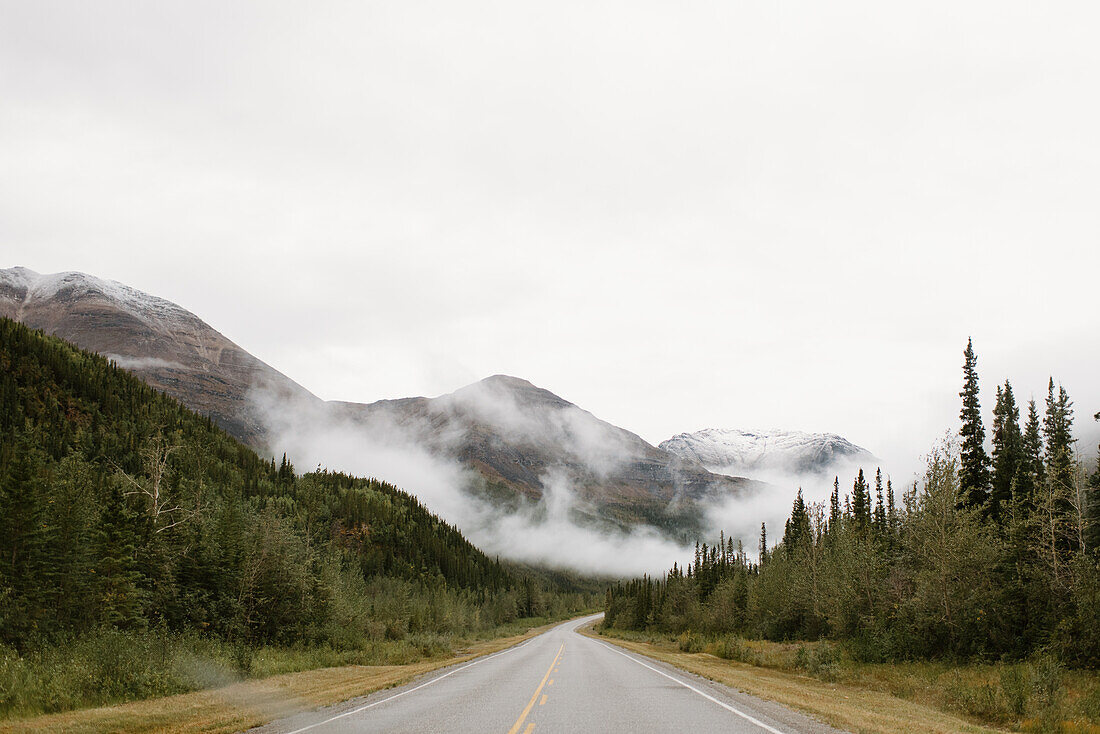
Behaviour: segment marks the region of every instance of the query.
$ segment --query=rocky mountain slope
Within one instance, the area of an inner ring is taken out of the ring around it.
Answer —
[[[673,536],[687,537],[700,529],[702,503],[755,489],[757,483],[712,473],[694,460],[651,445],[636,435],[605,422],[552,393],[515,377],[495,376],[440,397],[385,400],[370,404],[325,402],[235,344],[185,308],[119,283],[76,272],[43,275],[19,267],[0,271],[0,314],[104,355],[192,409],[211,417],[232,435],[269,454],[286,450],[280,443],[289,430],[302,432],[304,415],[321,425],[364,426],[394,442],[417,445],[436,457],[473,469],[472,491],[507,510],[529,509],[543,498],[551,484],[568,486],[571,513],[584,520],[621,528],[647,524]]]
[[[256,447],[263,447],[266,433],[261,417],[247,396],[254,387],[284,399],[319,400],[302,387],[236,345],[192,313],[175,304],[120,283],[77,272],[43,275],[22,267],[0,270],[0,314],[64,339],[84,349],[100,353],[196,411],[206,415],[237,438]]]
[[[566,482],[574,500],[572,510],[580,519],[627,527],[645,523],[674,535],[699,529],[701,505],[761,488],[758,482],[712,473],[693,459],[681,457],[651,445],[633,433],[607,423],[549,391],[516,377],[496,375],[441,397],[382,401],[367,405],[341,403],[338,410],[355,421],[398,427],[437,453],[451,456],[477,471],[484,480],[480,492],[504,504],[541,500],[553,482]]]
[[[865,449],[835,434],[774,430],[705,429],[697,432],[680,434],[660,443],[660,448],[684,459],[696,461],[711,471],[724,474],[752,476],[757,473],[779,472],[795,474],[825,473],[837,464],[846,462],[875,461],[875,457]]]

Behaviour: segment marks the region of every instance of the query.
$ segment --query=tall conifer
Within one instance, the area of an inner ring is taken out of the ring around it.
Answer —
[[[1053,378],[1048,382],[1048,395],[1046,403],[1046,411],[1043,422],[1043,431],[1045,442],[1044,457],[1049,478],[1057,486],[1064,488],[1072,486],[1075,472],[1073,448],[1072,427],[1073,415],[1072,404],[1064,388],[1060,386],[1055,394]]]
[[[885,502],[881,468],[877,468],[875,480],[875,502],[873,518],[873,526],[877,534],[884,535],[887,528],[887,515]]]
[[[1090,478],[1088,497],[1088,521],[1087,544],[1091,552],[1095,553],[1100,551],[1100,446],[1097,446],[1097,464],[1094,472]],[[1094,416],[1095,420],[1100,421],[1100,411]]]
[[[976,367],[977,359],[973,349],[972,340],[968,340],[968,344],[964,354],[964,388],[959,394],[964,401],[960,414],[962,425],[960,432],[962,443],[960,457],[959,480],[961,495],[965,504],[972,507],[983,507],[989,498],[990,472],[990,461],[984,446],[985,433],[980,413],[979,380]]]
[[[860,468],[856,479],[853,484],[852,501],[852,512],[856,526],[862,530],[866,530],[870,526],[871,518],[871,502],[869,490],[862,468]]]
[[[992,484],[989,506],[989,515],[1000,524],[1004,522],[1024,459],[1024,440],[1019,425],[1019,413],[1010,382],[1006,380],[1003,389],[998,385],[994,416],[992,442],[993,446],[993,461]]]
[[[888,478],[886,483],[887,491],[887,523],[888,527],[892,533],[896,533],[899,522],[895,499],[895,494],[892,485],[892,481]]]
[[[830,532],[835,532],[838,528],[841,515],[839,489],[839,476],[834,478],[834,488],[830,498],[829,528]]]
[[[1028,404],[1028,415],[1023,434],[1023,446],[1022,461],[1014,492],[1019,503],[1022,508],[1029,508],[1033,506],[1035,493],[1039,485],[1043,480],[1045,472],[1043,461],[1043,442],[1041,434],[1040,421],[1035,400],[1031,399]]]
[[[790,518],[786,524],[783,543],[788,555],[793,554],[804,541],[810,538],[811,526],[808,512],[803,497],[800,487],[793,505]]]

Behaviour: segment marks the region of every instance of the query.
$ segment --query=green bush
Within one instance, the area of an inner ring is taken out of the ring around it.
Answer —
[[[1031,696],[1032,686],[1031,671],[1026,665],[1005,665],[1000,672],[1000,683],[1004,698],[1009,711],[1016,717],[1022,717],[1027,713],[1029,700]]]
[[[726,635],[719,640],[715,647],[715,655],[721,658],[754,665],[758,664],[757,657],[751,648],[745,643],[743,639],[735,635]]]
[[[686,631],[678,637],[678,646],[680,651],[688,653],[695,653],[702,652],[705,647],[702,637],[696,633]]]
[[[1058,660],[1049,654],[1036,656],[1030,666],[1031,672],[1032,688],[1038,716],[1034,730],[1044,732],[1055,732],[1062,731],[1065,717],[1065,707],[1064,668]]]
[[[1009,705],[1001,691],[1001,687],[985,681],[977,682],[969,679],[957,670],[952,670],[942,685],[944,703],[951,709],[987,721],[1003,722],[1008,720],[1012,712]]]
[[[827,681],[833,681],[837,679],[841,657],[839,648],[833,644],[824,642],[812,647],[805,645],[800,645],[795,655],[795,666],[815,676]]]

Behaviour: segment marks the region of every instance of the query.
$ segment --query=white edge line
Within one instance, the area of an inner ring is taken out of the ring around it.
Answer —
[[[344,717],[349,716],[424,688],[445,678],[475,665],[520,649],[544,634],[550,633],[553,629],[543,633],[505,650],[481,658],[443,674],[415,687],[394,695],[356,708],[292,731],[286,734],[298,734],[323,725]],[[568,620],[552,629],[568,624],[575,620]]]
[[[785,733],[768,725],[749,715],[725,703],[689,684],[656,668],[645,663],[613,646],[598,640],[590,638],[595,642],[639,665],[648,669],[686,688],[763,729],[774,734],[785,734]]]
[[[431,679],[415,687],[385,698],[356,708],[292,731],[286,734],[297,734],[323,725],[344,717],[349,716],[424,688],[445,678],[478,664],[494,658],[518,650],[537,638],[532,638],[518,645],[491,655],[483,657]]]

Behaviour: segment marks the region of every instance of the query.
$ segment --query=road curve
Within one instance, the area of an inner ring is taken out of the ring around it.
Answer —
[[[265,734],[335,734],[357,732],[499,732],[503,734],[540,734],[586,732],[727,732],[738,734],[821,734],[839,731],[784,707],[745,694],[576,632],[577,628],[600,617],[594,616],[566,622],[515,647],[472,661],[442,669],[403,686],[286,719],[252,731]]]

